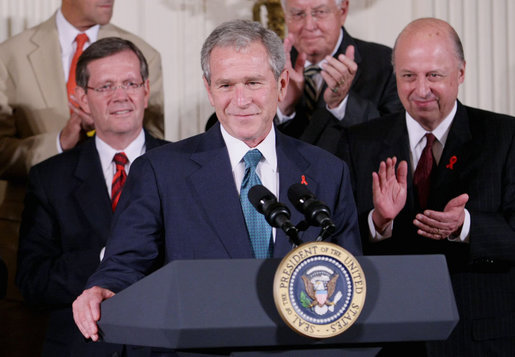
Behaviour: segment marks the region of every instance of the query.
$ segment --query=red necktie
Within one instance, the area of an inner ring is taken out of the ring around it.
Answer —
[[[112,189],[111,193],[112,203],[112,211],[114,212],[118,203],[122,190],[126,180],[127,175],[125,170],[125,166],[128,162],[128,159],[125,153],[121,152],[114,155],[113,162],[114,160],[116,167],[116,171],[112,183]]]
[[[76,82],[76,68],[78,60],[83,51],[84,44],[89,40],[88,36],[83,33],[76,36],[75,40],[77,45],[76,47],[76,51],[72,59],[68,78],[67,87],[68,99],[70,102],[70,96],[75,94]]]
[[[427,203],[430,189],[431,181],[431,172],[434,164],[434,160],[432,150],[432,146],[436,138],[432,133],[426,133],[426,145],[423,151],[415,171],[413,181],[416,189],[418,193],[418,197],[421,209],[425,209],[427,207]]]

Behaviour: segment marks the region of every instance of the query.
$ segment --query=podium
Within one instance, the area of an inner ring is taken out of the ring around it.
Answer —
[[[367,285],[367,294],[364,307],[355,324],[342,334],[322,340],[302,336],[291,330],[281,319],[276,309],[273,298],[273,278],[280,259],[188,260],[174,261],[102,303],[99,325],[103,339],[107,342],[170,348],[180,350],[217,349],[250,351],[254,349],[291,350],[306,348],[324,350],[347,348],[359,350],[361,346],[365,347],[386,342],[444,340],[449,336],[459,319],[445,257],[441,255],[413,255],[409,256],[362,256],[357,258],[365,274]]]

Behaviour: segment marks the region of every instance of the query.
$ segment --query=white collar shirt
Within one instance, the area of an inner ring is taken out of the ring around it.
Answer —
[[[95,144],[97,149],[109,196],[111,198],[111,191],[112,181],[116,170],[116,166],[113,160],[115,153],[124,152],[128,158],[128,162],[125,168],[127,175],[129,174],[130,167],[134,160],[146,152],[146,150],[144,130],[141,130],[139,135],[123,150],[116,150],[102,140],[97,136],[95,136]]]
[[[222,125],[219,126],[228,151],[233,176],[237,191],[240,192],[241,186],[245,172],[245,164],[243,158],[248,151],[254,149],[258,149],[263,156],[256,168],[256,172],[263,185],[277,197],[279,194],[279,176],[276,151],[276,138],[275,127],[273,127],[263,141],[253,149],[240,140],[235,138],[228,133]],[[276,233],[274,227],[273,232],[274,242]]]
[[[75,39],[78,34],[82,33],[66,20],[59,8],[56,15],[56,23],[59,39],[61,50],[61,57],[65,82],[69,81],[68,80],[71,63],[76,50],[76,44]],[[100,26],[98,24],[91,27],[83,33],[87,35],[89,39],[84,45],[83,50],[85,50],[89,45],[97,40]]]

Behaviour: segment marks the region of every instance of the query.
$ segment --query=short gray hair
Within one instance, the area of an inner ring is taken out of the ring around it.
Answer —
[[[285,56],[282,42],[276,33],[263,27],[260,23],[247,20],[232,20],[224,23],[215,28],[205,41],[201,51],[201,65],[204,76],[209,84],[211,83],[210,60],[211,53],[215,47],[233,47],[238,51],[242,49],[248,48],[251,43],[258,41],[263,44],[267,51],[270,65],[275,78],[278,79],[285,66]]]

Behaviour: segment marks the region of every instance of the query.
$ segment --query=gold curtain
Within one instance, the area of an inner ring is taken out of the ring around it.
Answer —
[[[285,34],[285,28],[284,15],[281,4],[281,0],[257,0],[253,7],[253,20],[256,21],[261,22],[261,11],[264,6],[266,8],[267,18],[267,22],[266,27],[272,30],[277,33],[280,38],[283,39]]]

